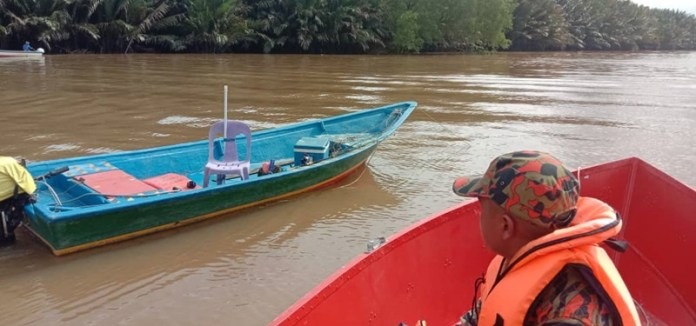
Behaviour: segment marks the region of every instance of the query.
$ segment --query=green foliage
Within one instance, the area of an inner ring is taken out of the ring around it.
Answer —
[[[367,0],[242,0],[239,15],[244,18],[253,38],[250,47],[267,53],[276,52],[336,53],[357,52],[364,52],[383,45],[382,38],[386,33],[382,27],[382,18],[375,1]]]
[[[690,29],[696,22],[696,17],[682,12],[667,10],[659,10],[637,5],[627,0],[517,0],[518,6],[514,13],[514,28],[508,35],[512,41],[512,48],[518,50],[628,50],[651,49],[695,49],[693,41],[694,33]]]
[[[492,50],[501,48],[504,49],[510,46],[510,42],[506,37],[505,33],[512,27],[512,14],[514,7],[512,0],[478,0],[476,5],[477,13],[474,18],[476,35],[481,35],[475,40],[475,44],[485,49]]]
[[[366,53],[388,51],[399,53],[446,51],[544,50],[696,50],[696,16],[673,10],[659,10],[637,5],[627,0],[0,0],[0,48],[19,48],[26,40],[51,52],[213,52],[316,53]]]
[[[504,33],[512,27],[512,12],[514,5],[513,0],[383,0],[382,5],[383,10],[386,14],[386,22],[392,36],[390,47],[396,51],[417,52],[421,50],[434,51],[488,50],[505,49],[511,44]]]
[[[553,0],[521,0],[514,11],[514,21],[512,30],[509,34],[514,50],[563,50],[568,45],[570,40],[568,23],[565,18],[563,12],[563,8]]]
[[[220,52],[226,52],[241,39],[244,37],[245,29],[241,21],[234,14],[234,10],[237,0],[189,0],[188,5],[187,12],[183,19],[183,45],[188,51],[213,53]]]
[[[37,42],[46,49],[50,49],[51,44],[64,38],[66,33],[62,28],[62,20],[67,15],[65,12],[68,3],[62,0],[5,0],[0,3],[0,25],[4,26],[5,34],[4,40],[13,47],[20,48],[24,41]]]
[[[392,45],[395,51],[400,53],[419,52],[423,44],[423,39],[419,37],[418,32],[419,28],[417,20],[419,15],[412,11],[405,11],[396,21],[396,23]]]
[[[688,15],[682,12],[670,10],[654,10],[654,14],[657,20],[657,33],[659,42],[658,49],[665,50],[683,50],[696,48],[696,22],[693,15]]]

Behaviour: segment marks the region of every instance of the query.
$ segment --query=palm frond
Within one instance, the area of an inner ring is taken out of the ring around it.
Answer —
[[[149,28],[150,31],[154,29],[162,29],[179,26],[178,25],[182,22],[181,21],[185,19],[185,14],[183,13],[179,13],[181,14],[172,15],[164,17]]]
[[[166,1],[161,1],[159,5],[147,15],[147,17],[140,23],[135,31],[136,34],[146,33],[149,29],[166,15],[170,8]]]
[[[76,35],[79,35],[90,40],[96,41],[100,39],[99,31],[97,27],[91,24],[81,24],[77,25],[73,25],[72,28],[72,33]]]
[[[105,1],[103,0],[86,0],[88,1],[87,10],[87,14],[86,16],[88,20],[96,11],[99,7]]]
[[[110,22],[104,23],[100,23],[95,25],[100,34],[107,33],[113,35],[119,35],[124,36],[130,34],[134,27],[121,20],[116,20]]]

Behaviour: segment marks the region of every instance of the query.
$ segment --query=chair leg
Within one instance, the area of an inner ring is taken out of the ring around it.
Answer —
[[[204,169],[203,188],[206,188],[208,186],[209,182],[210,174],[208,169],[206,167],[205,171]]]
[[[217,174],[216,181],[217,185],[220,185],[224,183],[226,176],[225,174]]]

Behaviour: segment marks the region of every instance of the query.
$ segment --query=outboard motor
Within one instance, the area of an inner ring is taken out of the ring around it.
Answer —
[[[24,206],[28,204],[33,203],[34,199],[32,195],[36,189],[34,180],[24,166],[24,162],[22,159],[22,164],[11,157],[0,157],[0,245],[5,245],[14,242],[15,238],[14,230],[20,226],[24,218]]]
[[[0,202],[0,246],[10,244],[15,241],[15,236],[14,232],[16,228],[20,226],[25,217],[24,212],[24,206],[34,202],[33,196],[25,193],[18,193],[18,186],[16,186],[15,194],[11,197]]]

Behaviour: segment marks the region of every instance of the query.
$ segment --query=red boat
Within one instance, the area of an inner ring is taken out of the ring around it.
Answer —
[[[422,320],[429,325],[453,325],[471,305],[475,279],[484,272],[493,254],[484,248],[478,227],[479,201],[470,201],[434,215],[393,236],[375,250],[361,255],[332,275],[272,321],[271,325],[412,325]],[[644,325],[696,325],[696,281],[690,253],[696,246],[696,238],[692,235],[696,227],[696,190],[680,182],[637,157],[580,169],[581,195],[602,199],[615,208],[623,218],[623,229],[619,237],[629,242],[628,252],[620,253],[608,250],[634,299]]]

